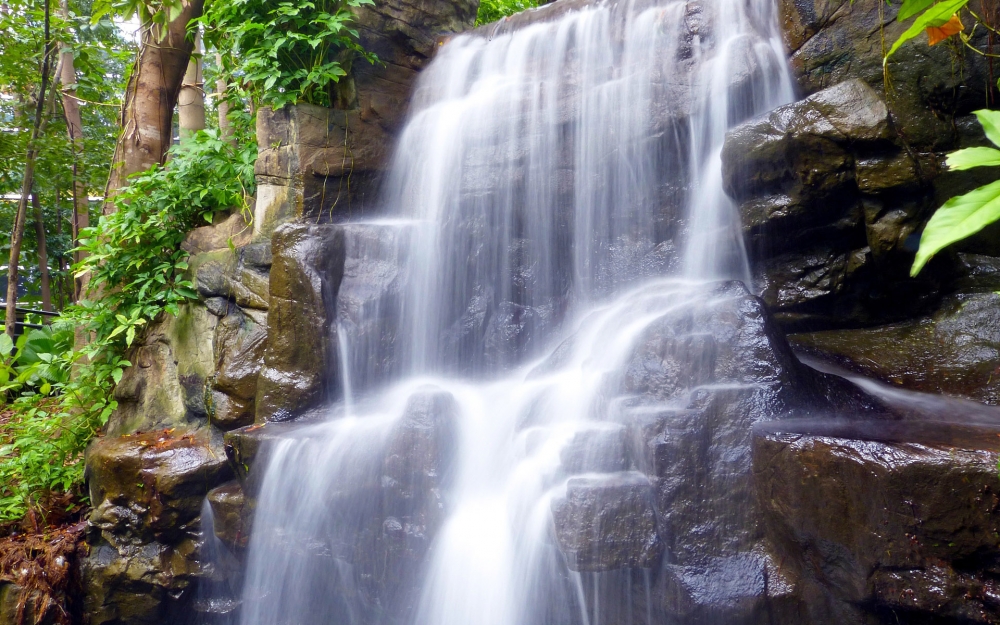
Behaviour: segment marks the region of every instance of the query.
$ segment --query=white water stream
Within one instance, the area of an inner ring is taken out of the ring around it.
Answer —
[[[406,278],[393,324],[399,368],[386,383],[379,371],[381,342],[352,336],[342,323],[338,335],[346,396],[327,423],[310,426],[273,445],[263,480],[248,555],[242,614],[243,625],[412,622],[416,625],[599,625],[605,621],[600,605],[586,602],[583,576],[569,571],[551,537],[551,500],[563,493],[568,475],[588,468],[587,458],[567,460],[565,450],[581,433],[615,427],[629,407],[619,392],[622,369],[639,335],[656,319],[708,292],[690,287],[696,281],[732,278],[750,281],[738,217],[722,189],[719,156],[725,131],[735,123],[793,98],[771,0],[705,0],[701,3],[632,1],[598,4],[488,40],[480,35],[458,36],[445,45],[420,78],[387,182],[386,209],[406,221],[369,226],[407,231]],[[454,457],[434,494],[441,527],[386,515],[387,449],[409,401],[430,388],[452,395],[455,414]],[[410,553],[426,554],[408,570],[387,571],[365,564],[397,533]],[[381,592],[389,587],[416,587],[415,594]]]

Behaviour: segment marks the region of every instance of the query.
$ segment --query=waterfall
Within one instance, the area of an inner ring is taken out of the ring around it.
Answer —
[[[738,216],[722,190],[719,155],[725,132],[733,124],[792,99],[792,89],[771,0],[702,0],[698,2],[629,1],[595,3],[507,33],[499,26],[456,37],[443,46],[418,83],[385,186],[384,204],[393,221],[349,225],[348,263],[398,263],[401,269],[391,304],[359,309],[377,333],[392,331],[393,341],[351,334],[359,320],[338,320],[344,388],[352,389],[346,416],[300,429],[269,449],[248,556],[242,620],[245,625],[399,622],[420,625],[599,625],[612,622],[614,610],[599,600],[598,577],[568,563],[552,539],[552,506],[566,496],[569,477],[626,488],[649,485],[642,468],[606,451],[624,445],[622,424],[642,409],[621,390],[627,361],[637,338],[662,315],[716,297],[698,283],[718,279],[750,280]],[[628,565],[640,573],[618,579],[623,594],[649,597],[649,557]],[[648,607],[627,610],[629,623],[648,621]]]

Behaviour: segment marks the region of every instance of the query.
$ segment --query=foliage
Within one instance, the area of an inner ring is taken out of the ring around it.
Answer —
[[[70,145],[58,97],[54,107],[45,111],[48,123],[38,142],[39,149],[33,190],[42,208],[54,302],[69,300],[73,291],[68,274],[68,251],[72,246],[72,191],[74,158],[87,194],[95,196],[103,192],[117,135],[118,101],[124,85],[124,72],[134,50],[109,20],[92,24],[89,18],[90,0],[69,0],[67,20],[56,11],[52,17],[53,34],[61,43],[61,49],[72,49],[77,79],[75,86],[77,95],[82,101],[83,149],[76,157]],[[0,11],[0,40],[4,41],[0,64],[0,195],[7,195],[7,199],[0,199],[0,231],[10,234],[20,190],[30,126],[31,94],[37,91],[39,53],[42,46],[39,23],[41,14],[37,0],[15,0],[6,4],[11,11]],[[39,300],[38,243],[33,222],[33,211],[29,208],[29,220],[22,249],[21,266],[22,283],[28,290],[19,300],[27,305]],[[0,255],[8,256],[10,238],[4,235],[0,240]]]
[[[73,348],[74,336],[72,328],[63,322],[53,326],[49,326],[22,334],[15,345],[8,335],[0,336],[0,377],[0,393],[27,387],[37,387],[42,395],[46,395],[50,392],[52,384],[69,382],[69,371],[60,357]]]
[[[243,83],[246,90],[255,102],[276,108],[301,102],[331,107],[337,100],[334,86],[347,74],[354,59],[360,57],[370,62],[378,61],[375,55],[365,51],[358,42],[359,33],[351,24],[354,18],[352,9],[373,4],[372,0],[317,0],[273,2],[269,0],[214,0],[208,4],[200,22],[205,27],[205,41],[219,50],[223,59],[223,74],[229,84]]]
[[[80,247],[89,254],[76,270],[78,274],[90,273],[90,294],[100,293],[98,300],[81,304],[91,312],[91,329],[98,343],[111,341],[124,333],[125,347],[131,344],[140,326],[165,311],[176,315],[179,302],[197,297],[191,284],[182,278],[187,254],[179,248],[187,230],[210,221],[218,211],[231,207],[246,208],[245,196],[253,192],[253,167],[257,147],[250,145],[238,150],[219,138],[217,131],[203,131],[172,149],[167,167],[156,165],[130,179],[130,184],[115,197],[116,211],[100,218],[97,226],[83,233]]]
[[[63,339],[52,336],[51,353],[38,341],[35,356],[64,374],[33,386],[27,379],[7,389],[14,410],[9,422],[0,428],[0,520],[18,518],[50,492],[68,490],[82,482],[82,454],[86,445],[117,406],[111,393],[130,363],[125,355],[146,326],[163,313],[177,314],[180,303],[197,296],[185,275],[187,254],[179,248],[187,231],[234,206],[245,208],[245,196],[252,192],[255,145],[236,149],[212,132],[200,132],[183,144],[172,148],[167,166],[156,166],[131,178],[130,184],[115,197],[117,212],[101,217],[96,226],[84,232],[81,248],[90,255],[73,270],[90,275],[88,296],[100,295],[63,311],[62,320],[90,338],[82,348],[62,351]],[[31,335],[24,341],[24,359],[30,359]],[[5,366],[17,368],[8,351]]]
[[[951,198],[938,209],[927,223],[920,240],[920,244],[911,271],[911,276],[916,276],[931,258],[944,247],[974,234],[1000,218],[1000,179],[965,194]],[[1000,166],[1000,150],[986,147],[975,147],[956,151],[948,155],[945,165],[954,170],[963,170],[986,166]],[[980,110],[975,112],[989,140],[1000,148],[1000,111]]]
[[[942,27],[957,19],[957,13],[968,4],[969,0],[945,0],[932,5],[926,0],[904,0],[897,18],[900,22],[921,12],[911,26],[898,37],[885,56],[884,63],[906,42],[916,37],[922,32]],[[931,45],[939,41],[932,38]],[[928,35],[934,35],[930,31]]]
[[[493,22],[513,14],[530,8],[534,8],[538,6],[537,0],[482,0],[479,6],[476,23],[477,26]]]

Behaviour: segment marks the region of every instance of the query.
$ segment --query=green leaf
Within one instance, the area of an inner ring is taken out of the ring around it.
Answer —
[[[0,356],[6,357],[10,355],[14,348],[14,343],[10,336],[5,333],[0,334]]]
[[[934,0],[904,0],[896,18],[898,22],[904,21],[930,7],[934,2]]]
[[[975,147],[958,150],[949,154],[946,159],[946,165],[949,169],[958,171],[985,166],[1000,166],[1000,150],[984,147]]]
[[[927,223],[920,240],[920,245],[910,272],[910,276],[916,276],[931,258],[943,248],[976,233],[986,226],[1000,219],[1000,180],[960,196],[953,197],[938,209]]]
[[[1000,147],[1000,110],[981,109],[974,112],[976,115],[988,139],[996,146]]]
[[[890,57],[906,42],[912,39],[928,28],[941,26],[948,22],[954,14],[967,5],[970,0],[945,0],[928,9],[919,17],[913,23],[893,44],[884,58],[883,62],[884,66]]]

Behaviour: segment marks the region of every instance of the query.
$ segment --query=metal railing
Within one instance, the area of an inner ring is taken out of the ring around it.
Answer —
[[[44,327],[42,324],[30,323],[24,321],[27,315],[36,315],[53,318],[60,316],[59,313],[22,307],[15,307],[16,319],[15,331],[14,334],[15,338],[21,335],[25,328],[32,329],[40,329]]]

